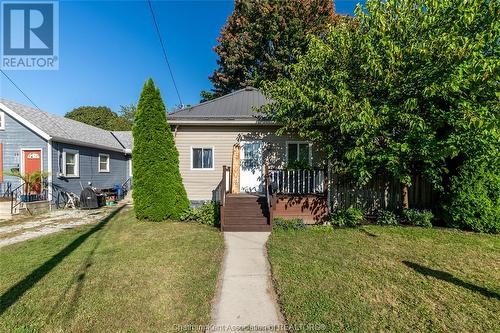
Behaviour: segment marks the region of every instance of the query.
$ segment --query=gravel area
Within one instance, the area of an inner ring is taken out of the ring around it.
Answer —
[[[96,210],[75,210],[71,209],[63,210],[57,210],[44,214],[27,218],[21,218],[17,224],[15,220],[6,221],[7,225],[3,226],[0,221],[0,248],[9,245],[68,229],[71,229],[82,225],[96,223],[100,221],[110,213],[115,207],[106,207]]]

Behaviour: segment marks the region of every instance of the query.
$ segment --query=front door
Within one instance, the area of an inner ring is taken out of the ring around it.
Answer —
[[[258,192],[262,192],[263,187],[262,166],[262,141],[247,141],[245,142],[241,142],[240,147],[240,192],[253,193]]]
[[[42,150],[23,150],[23,175],[26,175],[42,171]],[[41,180],[31,186],[30,190],[31,194],[40,194],[42,190]]]

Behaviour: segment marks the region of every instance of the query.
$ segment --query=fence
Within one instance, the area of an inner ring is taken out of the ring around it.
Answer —
[[[351,207],[361,208],[371,215],[380,209],[387,209],[391,210],[400,209],[402,205],[401,190],[401,183],[397,180],[386,177],[379,177],[373,180],[365,186],[360,186],[351,178],[347,176],[332,175],[330,185],[330,198],[332,205],[332,211],[339,209],[345,209]],[[436,208],[437,198],[437,194],[432,188],[431,184],[419,176],[415,176],[409,189],[409,204],[411,208],[426,209],[432,210]]]

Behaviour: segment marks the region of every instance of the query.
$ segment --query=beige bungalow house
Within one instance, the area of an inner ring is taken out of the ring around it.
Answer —
[[[291,135],[276,136],[277,124],[266,119],[265,115],[257,112],[257,108],[269,102],[258,89],[248,87],[227,95],[169,114],[168,119],[173,131],[180,161],[180,170],[189,200],[195,204],[211,200],[221,202],[222,230],[269,230],[273,216],[302,217],[306,222],[313,223],[321,221],[326,215],[326,173],[324,163],[318,149],[310,143]],[[306,166],[298,170],[294,165]]]

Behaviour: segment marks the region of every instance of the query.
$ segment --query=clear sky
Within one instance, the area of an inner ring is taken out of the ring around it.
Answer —
[[[76,107],[84,105],[105,105],[118,112],[120,106],[136,102],[146,78],[152,77],[160,88],[167,108],[173,107],[178,101],[165,63],[146,1],[60,1],[60,63],[58,71],[5,71],[41,109],[62,115]],[[153,5],[177,84],[184,104],[197,104],[201,90],[208,90],[212,87],[208,77],[216,66],[216,55],[212,49],[216,44],[216,38],[233,9],[233,1],[154,1]],[[29,101],[14,88],[4,76],[0,74],[0,93],[2,97],[30,105]],[[346,14],[352,14],[356,3],[363,0],[335,0],[336,12]]]

